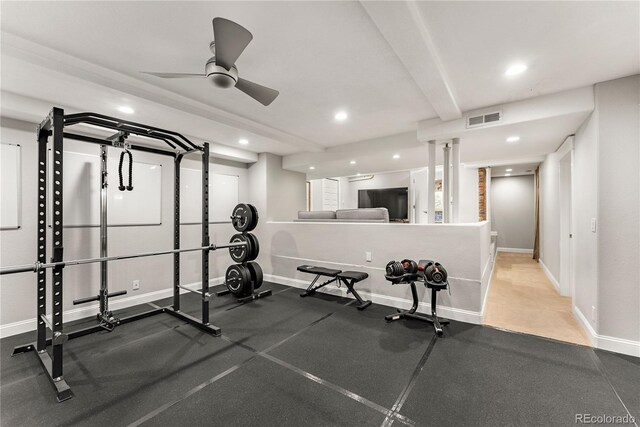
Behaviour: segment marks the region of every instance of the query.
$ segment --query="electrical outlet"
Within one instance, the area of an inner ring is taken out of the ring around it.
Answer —
[[[592,306],[592,310],[591,319],[592,323],[595,324],[597,323],[597,310],[595,306]]]
[[[372,262],[372,254],[371,252],[367,252],[365,253],[366,257],[366,262]]]
[[[596,218],[591,218],[590,226],[591,230],[591,232],[595,233],[596,231]]]
[[[139,290],[140,288],[140,281],[138,280],[133,280],[132,285],[132,289],[135,290]]]

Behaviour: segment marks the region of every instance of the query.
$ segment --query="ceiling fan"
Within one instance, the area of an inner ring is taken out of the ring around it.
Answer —
[[[204,74],[194,73],[167,73],[147,72],[143,73],[163,78],[206,78],[215,86],[221,88],[229,88],[234,86],[249,96],[266,106],[272,103],[279,94],[277,90],[272,89],[239,77],[235,62],[253,38],[252,34],[245,28],[234,22],[217,16],[213,21],[214,40],[209,46],[213,56],[206,62]]]

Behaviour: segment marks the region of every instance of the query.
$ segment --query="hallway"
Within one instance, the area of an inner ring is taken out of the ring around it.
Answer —
[[[491,286],[489,292],[484,322],[487,325],[503,329],[535,335],[582,345],[590,345],[589,341],[576,320],[572,314],[570,298],[560,296],[546,276],[540,265],[533,260],[531,254],[506,252],[498,252]]]

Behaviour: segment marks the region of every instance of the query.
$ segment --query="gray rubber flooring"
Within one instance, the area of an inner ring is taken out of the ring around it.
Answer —
[[[222,328],[223,337],[211,336],[165,313],[119,326],[112,332],[101,332],[69,341],[65,346],[65,377],[76,397],[58,404],[53,389],[34,352],[11,357],[12,347],[34,340],[34,332],[0,340],[0,424],[4,426],[125,426],[129,425],[162,426],[372,426],[389,425],[430,426],[575,425],[575,413],[640,416],[640,359],[481,326],[452,322],[443,338],[436,338],[429,324],[408,320],[386,323],[383,317],[395,309],[373,305],[363,311],[356,310],[351,300],[320,294],[300,299],[299,290],[265,282],[275,295],[239,306],[230,295],[214,299],[210,308],[211,323]],[[183,311],[199,317],[201,308],[196,294],[183,297]],[[118,313],[122,316],[150,309],[147,304]],[[68,331],[94,322],[88,319],[66,325]],[[162,300],[155,304],[168,305],[171,300]]]

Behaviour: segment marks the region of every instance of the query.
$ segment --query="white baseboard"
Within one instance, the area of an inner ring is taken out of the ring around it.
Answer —
[[[587,336],[593,347],[597,347],[597,339],[598,335],[597,334],[590,323],[578,307],[573,303],[572,311],[578,322]]]
[[[539,264],[541,265],[544,272],[547,277],[552,284],[559,295],[563,295],[562,294],[560,290],[560,285],[556,278],[554,276],[544,263],[542,259],[539,259]]]
[[[117,310],[173,296],[173,288],[156,291],[122,298],[115,298],[109,301],[109,305],[112,310]],[[2,338],[36,330],[36,318],[33,318],[11,323],[0,326],[0,338]],[[63,315],[65,323],[95,316],[99,309],[99,305],[97,303],[77,308],[75,308],[64,311]],[[224,277],[210,278],[210,287],[224,283]],[[193,289],[197,289],[201,286],[201,282],[196,282],[184,286]],[[181,294],[187,293],[187,290],[181,290]]]
[[[640,357],[640,341],[636,341],[614,337],[603,335],[598,335],[579,308],[574,305],[572,311],[591,342],[593,347],[600,349],[628,355]]]
[[[460,309],[452,307],[438,305],[437,308],[439,316],[458,321],[476,324],[482,324],[482,314],[478,312]],[[373,293],[363,290],[357,290],[364,300],[370,300],[374,303],[402,309],[408,309],[412,306],[412,301],[408,299]],[[269,274],[264,274],[265,280],[271,281],[302,289],[306,289],[311,282]],[[318,292],[354,299],[352,295],[346,293],[346,288],[343,286],[339,288],[332,284],[324,287]],[[420,302],[418,308],[419,312],[430,314],[431,309],[429,300],[426,302]]]
[[[601,335],[598,335],[597,341],[598,343],[597,348],[604,350],[620,353],[637,357],[640,357],[640,341],[636,341]]]
[[[498,247],[497,250],[499,252],[503,252],[522,253],[533,254],[533,249],[513,248],[502,247]]]

